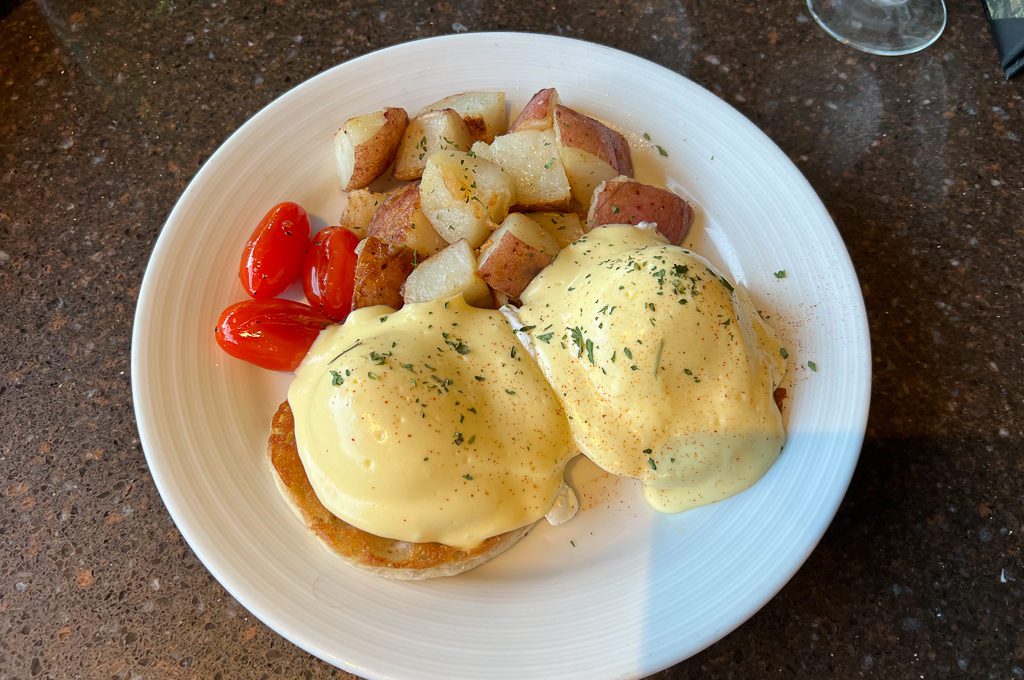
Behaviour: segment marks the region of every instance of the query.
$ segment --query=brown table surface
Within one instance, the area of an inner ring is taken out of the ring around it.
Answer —
[[[836,520],[808,562],[781,593],[735,633],[657,678],[735,677],[1024,678],[1024,561],[1021,556],[1024,509],[1024,279],[1019,251],[1024,245],[1024,81],[1004,82],[980,4],[951,2],[947,33],[925,52],[901,58],[877,58],[843,47],[820,31],[800,1],[768,3],[655,2],[557,3],[476,3],[152,2],[29,2],[0,1],[0,346],[0,537],[0,678],[179,678],[348,677],[283,640],[236,603],[195,558],[170,520],[147,471],[132,411],[129,358],[133,311],[149,252],[170,210],[191,177],[222,141],[258,109],[296,84],[341,61],[409,39],[461,31],[512,30],[556,33],[619,47],[676,70],[713,91],[756,122],[804,172],[833,214],[858,270],[870,317],[875,370],[872,412],[860,465]]]

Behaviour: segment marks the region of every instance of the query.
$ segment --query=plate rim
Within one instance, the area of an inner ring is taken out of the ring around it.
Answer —
[[[836,250],[837,263],[855,285],[852,289],[856,296],[856,328],[863,345],[857,349],[865,357],[862,372],[863,393],[853,401],[853,428],[840,478],[834,480],[832,503],[818,514],[816,526],[804,528],[804,533],[813,537],[792,563],[794,567],[787,573],[778,572],[760,597],[725,626],[703,637],[700,647],[666,658],[652,658],[651,652],[637,660],[636,673],[642,675],[654,673],[693,656],[731,633],[764,607],[796,574],[817,546],[833,520],[847,492],[858,461],[865,436],[871,396],[872,362],[870,333],[863,295],[852,260],[832,217],[806,177],[773,140],[741,112],[708,88],[680,73],[642,57],[607,45],[569,37],[527,32],[498,31],[430,36],[383,47],[331,66],[283,92],[250,116],[229,135],[203,163],[179,197],[163,223],[147,262],[135,309],[131,342],[131,375],[133,408],[142,448],[150,474],[167,511],[183,539],[204,567],[237,602],[270,628],[296,646],[324,661],[367,678],[393,677],[386,672],[361,666],[305,639],[268,607],[244,594],[244,588],[224,575],[219,557],[198,543],[202,530],[186,517],[179,498],[169,492],[171,483],[156,451],[158,447],[151,417],[145,408],[153,408],[142,378],[144,374],[143,355],[147,337],[145,319],[151,314],[159,266],[170,246],[170,233],[193,194],[220,165],[250,124],[271,110],[286,105],[288,99],[339,69],[354,68],[385,53],[406,51],[425,44],[470,43],[477,41],[533,41],[574,44],[581,48],[606,52],[615,60],[623,60],[648,69],[653,68],[702,90],[733,112],[746,128],[745,132],[760,137],[775,162],[789,167],[801,184],[800,188],[816,201],[814,208],[823,223],[831,227],[826,234],[840,246]]]

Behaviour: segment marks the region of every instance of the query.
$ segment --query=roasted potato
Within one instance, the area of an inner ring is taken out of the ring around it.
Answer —
[[[531,98],[509,128],[509,132],[516,132],[522,130],[547,130],[553,128],[553,114],[555,106],[559,103],[557,91],[553,88],[547,88],[539,91]]]
[[[474,141],[490,142],[496,135],[503,134],[507,128],[506,105],[504,92],[467,92],[446,97],[426,107],[424,112],[442,109],[453,109],[461,116],[469,128]]]
[[[382,304],[397,309],[403,305],[402,288],[407,278],[414,268],[417,257],[416,251],[402,246],[394,246],[371,236],[361,242],[355,270],[352,309]]]
[[[357,189],[348,193],[346,207],[339,221],[340,226],[348,229],[361,238],[366,237],[366,230],[376,211],[383,203],[388,194],[370,191],[366,189]]]
[[[553,131],[527,130],[496,137],[490,145],[480,142],[474,143],[472,150],[478,156],[492,161],[514,180],[516,198],[512,210],[566,210],[571,206],[572,198],[569,183],[556,146]]]
[[[626,177],[621,176],[604,182],[597,187],[588,215],[587,230],[606,224],[637,224],[641,222],[654,222],[661,233],[673,244],[681,244],[694,220],[694,209],[682,198],[667,190],[644,184]]]
[[[478,276],[476,256],[467,241],[463,239],[446,247],[418,265],[405,281],[403,293],[405,303],[411,303],[450,298],[455,295],[462,294],[468,304],[480,307],[490,307],[493,303],[488,285]]]
[[[622,135],[594,119],[561,105],[556,105],[554,111],[554,126],[559,151],[574,197],[585,209],[589,207],[594,190],[601,182],[619,175],[632,176],[634,171],[628,143]]]
[[[505,216],[515,199],[514,182],[497,165],[482,158],[455,151],[439,151],[429,156],[420,185],[420,199],[423,212],[442,238],[451,243],[465,238],[473,248],[478,247]]]
[[[539,224],[554,237],[560,248],[564,248],[583,235],[584,231],[581,221],[578,215],[574,213],[546,212],[529,212],[524,215]]]
[[[480,276],[495,290],[517,300],[521,293],[539,272],[551,262],[560,249],[554,237],[536,222],[519,213],[511,213],[481,248],[478,271]]]
[[[366,187],[386,170],[393,160],[408,123],[408,116],[404,108],[389,108],[349,119],[334,136],[337,166],[342,190],[351,190]]]
[[[376,212],[367,228],[367,234],[392,245],[400,245],[413,249],[423,256],[428,257],[445,247],[447,243],[437,232],[420,208],[419,181],[401,187],[390,194]]]
[[[467,152],[474,140],[466,123],[455,110],[448,108],[424,112],[418,115],[411,121],[406,129],[397,153],[393,175],[396,179],[409,180],[420,178],[426,163],[426,158],[435,151],[452,149]]]

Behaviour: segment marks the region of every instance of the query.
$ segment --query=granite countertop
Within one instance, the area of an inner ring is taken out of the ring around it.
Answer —
[[[165,218],[190,178],[228,134],[274,97],[330,66],[380,47],[431,35],[488,29],[551,32],[623,48],[682,73],[737,107],[772,137],[807,176],[834,216],[861,278],[871,325],[875,368],[872,411],[860,465],[837,518],[802,570],[775,599],[724,641],[656,677],[1024,678],[1024,562],[1021,555],[1024,514],[1024,279],[1019,251],[1024,244],[1024,81],[1004,82],[979,3],[950,3],[950,26],[938,43],[920,54],[891,60],[862,54],[832,41],[812,22],[800,1],[726,9],[726,3],[677,2],[541,3],[527,0],[484,11],[485,3],[372,3],[86,2],[57,0],[0,2],[0,496],[2,503],[0,578],[0,678],[178,678],[349,677],[278,637],[231,598],[195,558],[170,520],[147,471],[132,411],[129,358],[132,317],[148,255]]]

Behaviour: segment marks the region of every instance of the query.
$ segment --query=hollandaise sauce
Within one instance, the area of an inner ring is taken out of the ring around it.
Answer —
[[[748,297],[700,256],[666,242],[655,230],[611,224],[594,230],[563,250],[523,293],[519,316],[529,331],[539,362],[567,414],[574,439],[582,452],[607,471],[641,479],[648,502],[662,512],[676,512],[722,499],[749,487],[766,472],[779,455],[785,440],[782,419],[772,395],[785,373],[787,354],[778,337],[754,309]]]
[[[408,305],[398,311],[379,306],[355,310],[344,324],[323,330],[300,366],[287,396],[294,414],[298,450],[311,485],[326,509],[358,528],[383,537],[414,542],[438,542],[466,550],[493,536],[533,523],[548,512],[562,488],[564,463],[576,453],[564,409],[536,364],[524,350],[513,329],[497,311],[472,308],[460,296],[450,300]]]

